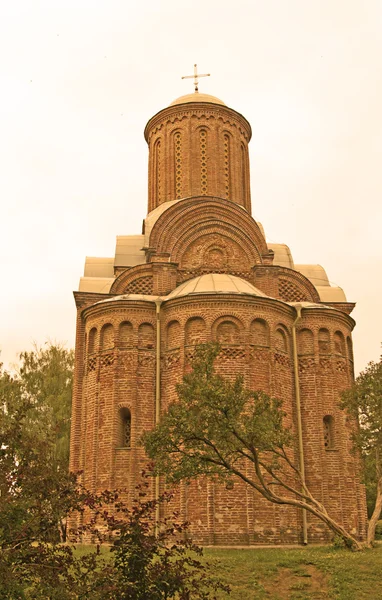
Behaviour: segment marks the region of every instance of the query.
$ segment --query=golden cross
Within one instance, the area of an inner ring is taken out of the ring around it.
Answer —
[[[194,78],[195,93],[198,93],[198,77],[206,77],[211,75],[209,74],[198,74],[197,71],[197,64],[194,64],[194,74],[189,76],[182,76],[182,79],[190,78]]]

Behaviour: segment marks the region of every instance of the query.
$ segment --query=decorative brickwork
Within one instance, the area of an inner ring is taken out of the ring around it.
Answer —
[[[364,490],[360,480],[358,458],[352,454],[352,433],[357,424],[346,418],[337,405],[340,395],[354,380],[351,332],[355,323],[348,314],[354,305],[345,302],[323,305],[312,282],[294,269],[272,264],[273,256],[257,223],[251,217],[248,150],[251,129],[245,118],[222,104],[195,101],[168,107],[150,119],[144,132],[149,145],[149,213],[172,199],[150,216],[145,237],[146,263],[114,267],[116,276],[108,294],[76,292],[77,318],[76,352],[71,441],[71,466],[86,487],[95,490],[119,488],[133,490],[148,462],[140,441],[142,434],[155,426],[157,401],[161,415],[177,398],[176,387],[188,370],[198,344],[217,339],[222,347],[216,362],[217,372],[232,380],[240,373],[248,389],[261,390],[284,401],[285,425],[296,439],[292,452],[297,458],[297,423],[296,385],[300,392],[304,462],[308,488],[341,523],[361,539],[365,534],[366,518]],[[203,544],[296,544],[302,542],[302,515],[296,508],[272,505],[236,477],[228,485],[200,477],[177,488],[170,510],[177,509],[183,519],[190,520],[193,539]],[[330,532],[308,514],[308,542],[329,541]],[[187,293],[173,292],[180,283],[209,273],[210,287],[199,289],[190,282]],[[165,480],[160,479],[160,489],[165,489]],[[227,275],[240,278],[235,284]]]
[[[153,291],[153,280],[152,276],[147,276],[143,277],[139,277],[134,280],[129,284],[128,284],[126,288],[125,293],[148,295],[152,295]]]

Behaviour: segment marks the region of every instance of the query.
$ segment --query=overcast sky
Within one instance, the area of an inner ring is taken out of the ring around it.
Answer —
[[[182,81],[180,76],[192,73],[194,63],[211,77],[200,80],[200,91],[215,95],[250,120],[253,131],[250,152],[253,216],[263,224],[269,241],[289,244],[296,263],[320,263],[326,268],[330,281],[343,287],[349,301],[356,301],[354,342],[357,371],[380,356],[381,329],[382,265],[381,235],[382,149],[382,0],[175,0],[45,0],[14,0],[2,3],[0,10],[1,97],[0,126],[1,261],[0,336],[1,358],[7,366],[17,361],[17,353],[50,338],[74,346],[75,306],[72,295],[83,272],[85,256],[114,256],[116,234],[139,234],[147,209],[147,147],[142,134],[147,120],[174,99],[193,90],[191,80]]]

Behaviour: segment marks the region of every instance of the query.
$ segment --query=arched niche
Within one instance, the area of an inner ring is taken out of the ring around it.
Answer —
[[[299,330],[297,334],[297,338],[298,354],[301,355],[314,354],[314,337],[312,331],[306,328],[305,329]]]
[[[253,320],[250,326],[250,343],[257,346],[261,346],[265,347],[269,346],[269,329],[268,325],[265,320],[258,318]]]
[[[125,321],[120,324],[119,329],[119,346],[122,348],[127,347],[131,347],[133,344],[133,327],[131,323],[127,321]]]
[[[204,319],[200,317],[191,317],[187,322],[185,328],[185,345],[196,345],[204,343],[207,341],[206,336],[206,325]]]
[[[101,330],[100,343],[101,350],[105,350],[112,349],[114,346],[114,329],[112,325],[110,324],[105,324],[102,328]]]
[[[179,322],[174,320],[167,325],[166,330],[166,349],[171,350],[169,349],[178,348],[181,346],[181,328]]]
[[[93,327],[90,331],[89,333],[88,340],[88,354],[93,354],[96,350],[96,344],[97,328]]]
[[[240,330],[237,324],[232,320],[228,317],[219,322],[216,327],[216,340],[222,345],[239,345],[241,340],[240,339]]]
[[[288,338],[287,333],[283,325],[279,325],[276,329],[274,335],[274,342],[275,350],[278,352],[288,353],[289,346],[288,343]]]
[[[155,349],[155,331],[153,325],[149,323],[142,323],[138,328],[138,347],[142,349]]]
[[[330,334],[327,328],[321,328],[318,333],[318,339],[319,353],[323,355],[328,354],[330,354]]]
[[[345,343],[344,336],[341,331],[336,331],[334,334],[333,338],[334,344],[334,350],[336,354],[343,356],[345,356]]]

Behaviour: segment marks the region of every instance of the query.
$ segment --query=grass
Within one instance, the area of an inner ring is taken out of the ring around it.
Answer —
[[[215,573],[223,582],[231,585],[231,599],[236,600],[262,600],[266,599],[279,600],[331,599],[336,600],[382,600],[382,544],[376,548],[357,553],[330,547],[314,547],[290,549],[271,548],[261,549],[206,549],[205,554]],[[223,593],[219,598],[228,598]]]
[[[280,548],[223,549],[211,548],[205,549],[205,557],[211,568],[212,573],[223,582],[231,585],[231,596],[221,593],[218,600],[321,600],[325,599],[336,600],[382,600],[382,543],[375,548],[357,553],[334,547]],[[84,554],[90,550],[90,546],[77,546],[76,554]],[[109,547],[101,547],[101,553],[107,555],[109,551]]]

